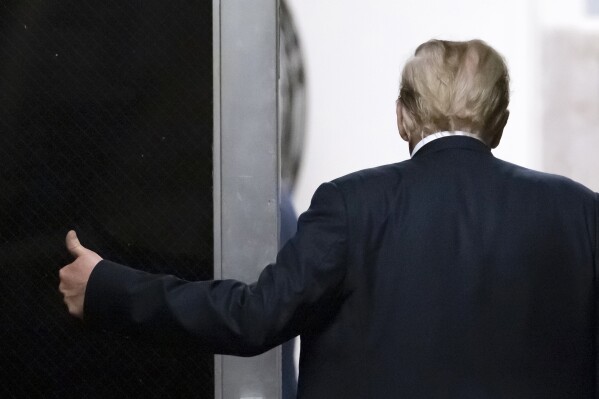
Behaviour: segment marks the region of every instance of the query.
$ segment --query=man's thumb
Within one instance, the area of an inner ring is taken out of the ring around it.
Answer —
[[[87,251],[80,243],[77,236],[75,231],[71,230],[67,233],[65,243],[66,241],[66,246],[69,251],[74,257],[78,257],[82,255]]]

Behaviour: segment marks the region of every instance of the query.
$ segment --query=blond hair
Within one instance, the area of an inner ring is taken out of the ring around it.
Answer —
[[[404,110],[402,127],[410,134],[425,136],[440,131],[465,131],[476,135],[482,140],[493,147],[497,144],[508,118],[509,88],[509,76],[507,67],[501,55],[481,40],[458,42],[431,40],[421,45],[416,49],[414,57],[409,60],[403,69],[399,99]]]

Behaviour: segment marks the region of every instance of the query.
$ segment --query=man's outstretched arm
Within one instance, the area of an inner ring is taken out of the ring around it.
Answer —
[[[71,313],[100,328],[128,332],[134,331],[178,338],[193,338],[210,352],[243,355],[254,355],[269,349],[304,331],[325,309],[330,310],[341,296],[340,288],[345,276],[346,236],[347,231],[345,202],[338,188],[332,182],[321,186],[314,195],[310,209],[300,217],[297,233],[278,254],[276,262],[263,270],[257,282],[248,284],[233,280],[221,280],[190,282],[171,276],[151,274],[133,269],[102,259],[95,253],[82,247],[72,255],[77,257],[75,261],[61,270],[61,290]],[[87,275],[90,283],[84,284]]]

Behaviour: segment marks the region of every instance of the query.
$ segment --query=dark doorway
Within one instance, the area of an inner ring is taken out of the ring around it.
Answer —
[[[210,279],[213,272],[212,137],[212,1],[169,1],[13,0],[0,3],[0,299],[0,397],[74,397],[97,398],[124,397],[214,397],[213,355],[201,353],[201,347],[140,339],[91,331],[68,315],[57,289],[59,268],[71,261],[63,245],[67,230],[76,229],[83,244],[107,258],[153,272],[172,273],[188,279]]]

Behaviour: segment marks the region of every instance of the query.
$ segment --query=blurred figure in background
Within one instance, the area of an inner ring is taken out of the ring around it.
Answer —
[[[282,247],[296,232],[297,216],[292,200],[292,196],[301,164],[305,138],[306,96],[306,83],[303,57],[297,30],[294,24],[292,16],[286,2],[282,1],[280,5],[279,21],[280,27],[280,37],[279,123],[281,146],[281,164],[280,243]],[[296,369],[294,355],[296,342],[293,338],[282,345],[282,399],[291,399],[296,397],[297,389]]]

